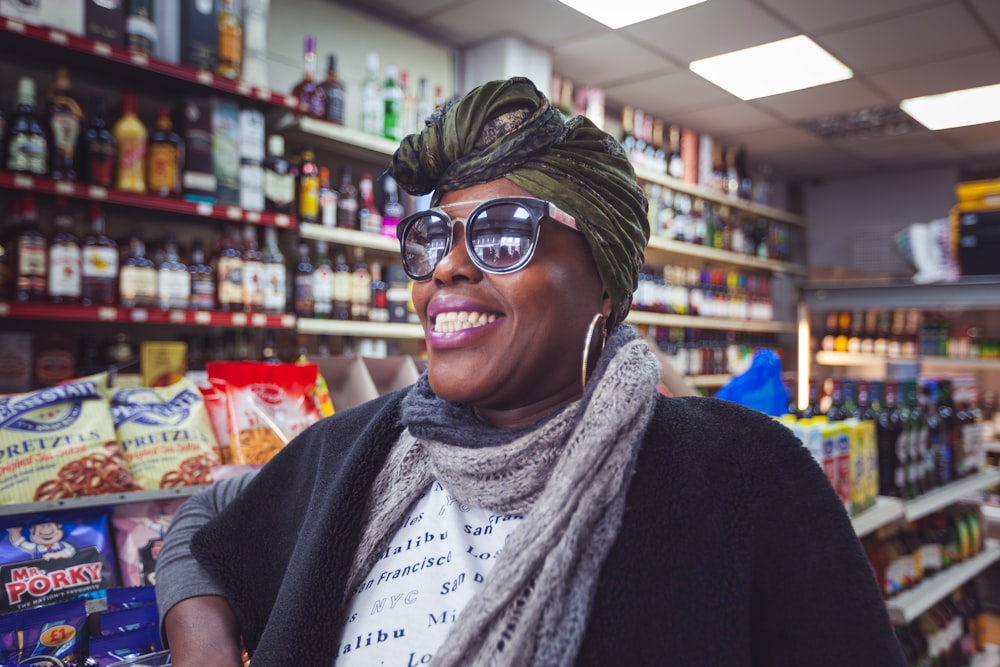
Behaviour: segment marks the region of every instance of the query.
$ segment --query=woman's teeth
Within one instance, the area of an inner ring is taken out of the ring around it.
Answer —
[[[481,326],[494,322],[497,318],[496,314],[472,311],[453,311],[441,313],[435,318],[434,325],[434,331],[441,333],[449,333]]]

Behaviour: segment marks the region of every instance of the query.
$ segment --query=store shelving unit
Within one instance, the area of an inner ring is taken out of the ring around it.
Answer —
[[[887,607],[891,621],[896,624],[908,624],[945,597],[1000,559],[1000,541],[987,538],[982,552],[937,574],[919,584],[915,587],[896,596],[887,602]]]
[[[912,357],[897,356],[893,357],[881,355],[841,352],[820,351],[816,353],[816,361],[818,365],[839,367],[860,366],[882,366],[889,363],[898,362],[912,362],[919,363],[921,368],[928,371],[945,370],[988,371],[1000,371],[1000,359],[957,358],[927,355]]]
[[[909,308],[943,310],[958,310],[1000,308],[1000,276],[965,276],[956,282],[918,285],[906,280],[897,279],[880,281],[868,280],[845,280],[833,282],[810,281],[802,286],[802,299],[807,306],[820,310],[883,308],[889,303],[895,308]]]
[[[884,526],[901,521],[905,515],[904,503],[899,499],[890,497],[880,496],[873,507],[852,517],[852,524],[858,537],[863,537],[874,532]]]
[[[187,486],[187,487],[108,494],[17,504],[0,505],[0,516],[10,516],[43,512],[99,507],[109,507],[114,505],[165,500],[190,497],[206,487],[202,486]]]
[[[421,325],[412,323],[386,323],[344,320],[314,319],[300,318],[297,323],[297,331],[302,334],[361,337],[369,338],[406,339],[424,339],[424,333]]]
[[[647,257],[664,261],[674,260],[680,258],[694,258],[717,264],[777,273],[784,273],[801,276],[806,274],[805,265],[794,263],[760,258],[753,256],[720,249],[710,248],[694,244],[654,236],[650,238],[647,248]]]
[[[662,313],[632,310],[625,321],[634,324],[655,326],[762,333],[794,333],[796,329],[795,323],[766,320],[742,320],[722,318]]]
[[[374,233],[328,226],[312,223],[302,223],[299,227],[299,237],[314,240],[323,240],[332,244],[360,247],[365,249],[398,257],[400,248],[397,239]]]
[[[296,324],[296,317],[292,314],[253,313],[179,309],[163,310],[148,308],[127,308],[119,306],[88,306],[0,301],[0,317],[19,320],[110,323],[218,327],[247,327],[278,329],[294,329]]]

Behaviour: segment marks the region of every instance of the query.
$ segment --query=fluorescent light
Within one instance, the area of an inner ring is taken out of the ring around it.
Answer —
[[[902,100],[900,106],[904,111],[930,130],[938,130],[992,122],[1000,121],[1000,83],[975,88],[959,90],[933,95]]]
[[[613,2],[606,0],[559,0],[564,4],[613,29],[619,28],[679,10],[706,1],[704,0],[617,0]]]
[[[851,78],[854,72],[803,34],[793,37],[691,62],[689,66],[692,71],[743,100],[748,100],[802,89]]]

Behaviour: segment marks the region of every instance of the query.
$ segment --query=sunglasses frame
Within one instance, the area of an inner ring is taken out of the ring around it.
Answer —
[[[456,206],[474,204],[478,204],[468,215],[458,219],[468,228],[468,221],[491,207],[506,204],[515,204],[521,206],[531,214],[532,233],[530,246],[523,258],[510,266],[499,268],[487,266],[475,251],[469,233],[464,234],[466,249],[471,261],[481,270],[489,274],[502,275],[518,271],[529,263],[537,245],[542,219],[549,218],[574,230],[579,231],[575,218],[548,201],[532,197],[514,196],[480,200],[456,202],[413,213],[400,221],[397,228],[397,235],[400,245],[401,260],[404,270],[411,279],[420,282],[430,280],[439,263],[453,250],[454,224],[456,220],[451,218],[444,209]],[[414,274],[406,264],[406,236],[415,223],[429,215],[447,224],[449,232],[444,250],[436,264],[424,275]]]

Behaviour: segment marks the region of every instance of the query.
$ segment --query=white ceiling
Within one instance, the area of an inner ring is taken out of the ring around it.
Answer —
[[[347,4],[462,49],[497,36],[515,36],[552,52],[553,70],[580,85],[594,85],[606,90],[608,108],[615,110],[630,104],[667,121],[708,133],[727,146],[746,145],[754,162],[768,162],[782,175],[793,178],[880,171],[924,166],[955,165],[969,173],[1000,167],[1000,123],[933,132],[921,128],[906,135],[831,143],[799,127],[798,122],[874,106],[895,106],[902,98],[1000,82],[1000,0],[714,0],[614,31],[555,0],[345,0]],[[687,65],[692,60],[798,34],[809,36],[856,72],[851,80],[744,102],[689,71]]]

